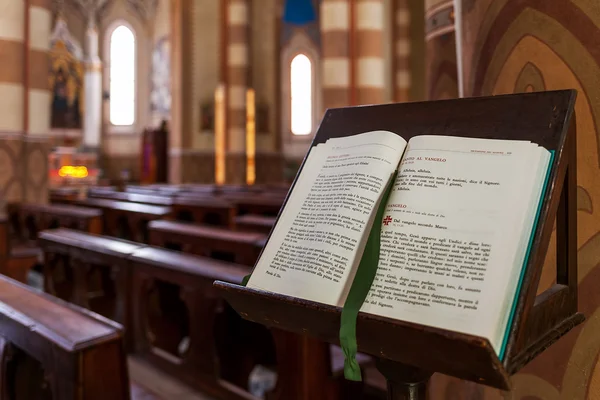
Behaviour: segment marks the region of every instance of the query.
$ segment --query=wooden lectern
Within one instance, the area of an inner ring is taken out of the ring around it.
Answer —
[[[312,146],[331,138],[376,130],[388,130],[397,133],[407,140],[413,136],[429,134],[499,139],[528,140],[555,152],[550,175],[524,276],[518,293],[516,309],[511,325],[504,359],[500,360],[487,339],[381,317],[360,313],[357,322],[358,350],[377,357],[377,366],[388,381],[388,399],[425,399],[426,384],[433,373],[437,372],[506,390],[510,389],[509,377],[566,333],[584,320],[583,314],[577,312],[577,231],[576,198],[576,127],[573,113],[576,95],[574,90],[557,91],[415,103],[392,104],[327,110]],[[338,343],[341,309],[313,302],[215,281],[222,295],[243,318],[275,328],[312,336],[331,343]],[[536,296],[539,280],[556,218],[557,262],[556,285]]]
[[[141,172],[140,181],[142,184],[165,183],[168,181],[168,131],[166,123],[164,121],[158,129],[146,129],[142,134],[141,157]]]

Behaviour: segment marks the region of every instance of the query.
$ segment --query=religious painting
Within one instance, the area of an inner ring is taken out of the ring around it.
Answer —
[[[51,41],[49,83],[52,97],[51,108],[51,127],[61,129],[81,129],[83,112],[83,66],[81,60],[81,51],[79,46],[71,40],[64,20],[58,20]]]
[[[171,107],[170,69],[170,45],[168,35],[159,39],[155,44],[152,57],[151,107],[151,111],[156,116],[162,118],[169,118]]]

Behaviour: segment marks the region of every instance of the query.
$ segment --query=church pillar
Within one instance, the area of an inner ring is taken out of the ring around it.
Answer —
[[[98,151],[100,146],[102,119],[101,120],[102,103],[102,83],[101,66],[102,66],[98,52],[99,44],[98,31],[94,19],[95,16],[90,16],[86,33],[86,51],[84,81],[85,111],[83,127],[83,147],[89,151]]]
[[[24,96],[25,43],[25,2],[21,0],[16,0],[5,3],[0,14],[0,59],[5,61],[0,63],[0,131],[7,132],[23,132],[25,128],[24,123]]]
[[[385,75],[384,64],[383,32],[384,24],[384,0],[354,0],[356,9],[354,14],[355,20],[354,24],[355,28],[356,58],[356,98],[357,104],[379,104],[384,102],[384,90],[385,86],[384,79]]]
[[[449,99],[458,97],[455,21],[454,4],[453,0],[426,0],[425,5],[426,78],[426,95],[429,100]]]
[[[15,0],[4,3],[0,16],[0,61],[0,67],[0,213],[5,202],[20,201],[45,202],[47,197],[47,163],[48,147],[45,140],[27,134],[45,134],[49,133],[50,113],[50,97],[48,85],[49,60],[48,56],[51,19],[49,0]]]
[[[393,32],[394,44],[393,51],[394,79],[395,83],[394,102],[401,102],[408,101],[410,97],[411,78],[410,63],[411,44],[410,39],[410,12],[408,0],[394,0],[393,7]]]
[[[349,0],[321,0],[321,7],[320,24],[322,43],[322,78],[323,104],[325,109],[330,108],[342,107],[350,105],[350,74],[349,33]]]
[[[245,154],[246,144],[246,93],[248,86],[249,34],[249,9],[248,0],[227,0],[227,41],[226,46],[227,58],[226,62],[228,90],[226,96],[227,108],[226,167],[226,182],[240,184],[245,182],[246,158]]]
[[[49,42],[52,21],[51,0],[29,0],[29,52],[27,68],[28,72],[27,87],[28,92],[27,111],[27,122],[24,130],[29,133],[46,135],[50,134],[51,104],[51,97],[48,80],[50,43]]]

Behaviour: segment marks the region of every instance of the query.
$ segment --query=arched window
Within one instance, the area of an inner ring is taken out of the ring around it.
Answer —
[[[301,53],[295,56],[290,63],[290,83],[291,105],[291,132],[295,135],[308,135],[312,133],[313,123],[313,93],[312,70],[312,64],[310,59],[306,55]]]
[[[119,25],[113,31],[110,36],[109,53],[110,62],[109,77],[109,87],[110,99],[109,118],[112,125],[128,126],[134,124],[135,120],[135,56],[136,46],[134,34],[131,29],[124,25]]]

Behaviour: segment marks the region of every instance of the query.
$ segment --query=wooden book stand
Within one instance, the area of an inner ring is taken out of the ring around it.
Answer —
[[[327,110],[312,146],[331,138],[376,130],[388,130],[397,133],[407,140],[413,136],[428,134],[532,141],[555,153],[529,259],[524,274],[510,331],[504,359],[500,360],[487,339],[381,317],[360,313],[357,322],[358,350],[376,356],[379,369],[388,380],[388,399],[424,399],[427,383],[432,373],[438,372],[505,390],[511,389],[509,377],[566,333],[584,320],[583,314],[577,312],[577,231],[576,198],[576,126],[573,114],[576,92],[572,90],[557,91],[439,101],[342,108]],[[221,293],[243,318],[272,327],[312,336],[331,343],[338,343],[341,309],[317,303],[215,281]],[[557,234],[557,284],[536,297],[536,293],[555,219]]]

